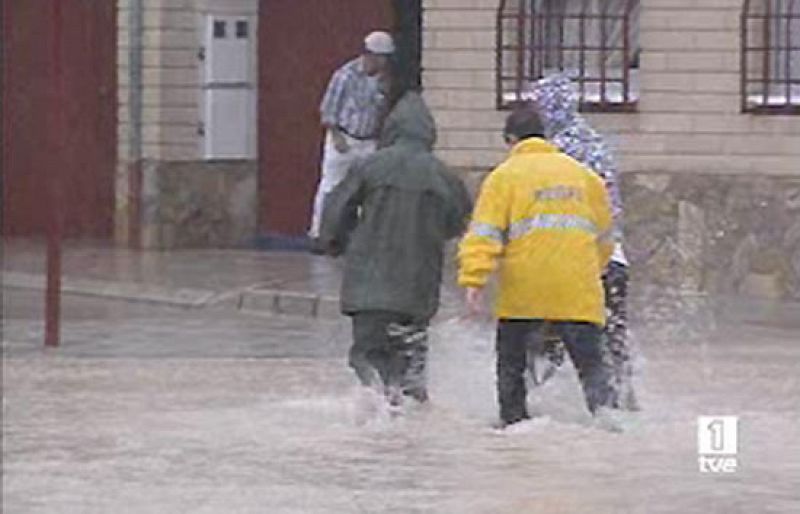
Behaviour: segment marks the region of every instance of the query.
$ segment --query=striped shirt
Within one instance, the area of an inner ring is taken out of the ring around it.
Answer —
[[[361,139],[377,138],[380,123],[386,103],[386,98],[380,87],[380,83],[377,77],[370,77],[364,71],[362,61],[360,57],[350,61],[335,72],[330,81],[320,107],[321,120],[324,125],[339,127],[342,131],[353,137]]]

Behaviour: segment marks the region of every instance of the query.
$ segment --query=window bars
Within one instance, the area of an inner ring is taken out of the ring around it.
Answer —
[[[743,112],[770,114],[800,114],[800,4],[800,0],[745,0],[741,20],[741,99]]]
[[[580,91],[581,109],[585,111],[635,111],[639,94],[638,67],[639,0],[501,0],[497,16],[496,75],[497,107],[504,110],[517,102],[529,99],[532,86],[535,81],[551,73],[563,72],[575,79]]]

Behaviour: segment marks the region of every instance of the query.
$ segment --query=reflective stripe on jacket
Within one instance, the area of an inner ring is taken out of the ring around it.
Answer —
[[[459,284],[465,287],[483,287],[494,270],[499,267],[499,288],[494,311],[499,318],[531,318],[553,320],[586,321],[602,325],[605,319],[601,275],[613,251],[611,209],[603,181],[594,173],[543,140],[532,137],[517,144],[506,161],[494,170],[483,183],[469,231],[460,244],[459,257],[460,263]]]

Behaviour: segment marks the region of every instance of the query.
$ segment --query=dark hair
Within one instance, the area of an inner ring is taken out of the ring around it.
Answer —
[[[529,103],[519,103],[514,106],[511,114],[507,117],[504,129],[504,137],[513,136],[521,140],[534,137],[540,138],[544,138],[544,129],[541,121],[533,105]]]

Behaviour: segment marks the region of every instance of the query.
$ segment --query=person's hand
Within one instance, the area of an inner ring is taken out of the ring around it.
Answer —
[[[344,135],[337,131],[333,131],[333,143],[335,148],[339,153],[344,154],[346,153],[351,149]]]
[[[469,317],[478,317],[482,313],[483,307],[483,298],[482,289],[478,288],[470,287],[466,289],[466,301]]]

